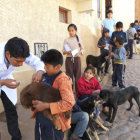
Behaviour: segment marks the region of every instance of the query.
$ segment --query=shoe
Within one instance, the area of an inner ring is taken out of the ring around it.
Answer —
[[[125,89],[125,87],[120,87],[120,89]]]
[[[134,59],[132,57],[128,57],[128,59]]]
[[[110,74],[109,73],[109,72],[105,72],[104,75]]]
[[[116,85],[112,85],[111,89],[114,90],[118,89],[117,88],[117,86]]]
[[[70,137],[70,139],[68,140],[82,140],[80,137],[73,133]]]
[[[112,87],[117,87],[117,85],[113,85],[112,83]]]

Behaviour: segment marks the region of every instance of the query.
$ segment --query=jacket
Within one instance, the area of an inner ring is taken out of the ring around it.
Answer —
[[[85,80],[84,76],[83,76],[78,80],[77,84],[78,88],[77,95],[76,93],[77,98],[81,97],[79,96],[84,94],[91,95],[93,91],[98,90],[102,90],[102,89],[98,81],[94,76],[89,82]]]
[[[70,125],[71,123],[71,118],[67,120],[64,118],[63,113],[64,112],[69,111],[67,110],[72,110],[73,105],[74,107],[75,102],[74,93],[73,95],[72,87],[71,83],[67,75],[63,72],[57,77],[56,78],[52,86],[53,87],[59,90],[60,92],[60,93],[62,100],[58,102],[50,103],[50,106],[51,114],[59,114],[59,118],[58,121],[60,122],[62,129],[63,132],[71,127]]]

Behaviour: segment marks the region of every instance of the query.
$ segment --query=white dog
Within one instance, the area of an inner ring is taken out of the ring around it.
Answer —
[[[133,51],[135,54],[140,54],[140,44],[136,44],[136,40],[135,42],[134,40]]]

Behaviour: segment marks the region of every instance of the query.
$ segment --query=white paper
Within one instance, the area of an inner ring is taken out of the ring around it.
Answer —
[[[109,50],[109,44],[106,44],[106,47],[103,49]]]
[[[75,57],[78,52],[79,52],[79,49],[76,49],[71,52],[73,57]]]
[[[69,45],[65,44],[64,47],[64,49],[66,52],[71,51],[71,47],[70,49]]]

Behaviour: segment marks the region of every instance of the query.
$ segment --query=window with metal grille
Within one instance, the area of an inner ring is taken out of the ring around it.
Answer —
[[[34,43],[34,54],[38,56],[39,57],[41,57],[48,49],[48,44],[46,43]]]

